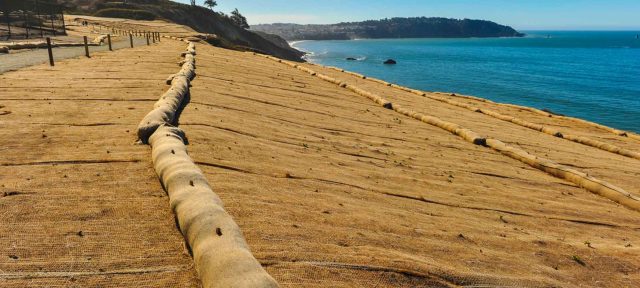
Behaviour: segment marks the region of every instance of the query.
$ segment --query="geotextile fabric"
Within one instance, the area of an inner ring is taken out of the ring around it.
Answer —
[[[298,65],[298,69],[329,82],[337,84],[354,92],[359,95],[364,96],[370,99],[386,108],[450,132],[474,144],[489,147],[507,156],[520,161],[549,174],[576,184],[591,192],[602,196],[632,209],[640,211],[640,198],[616,186],[588,175],[587,174],[559,164],[547,159],[539,158],[523,150],[506,145],[500,140],[481,137],[473,131],[462,127],[457,124],[445,121],[433,116],[424,115],[396,105],[377,95],[355,86],[325,75],[320,74],[308,68]],[[529,127],[559,137],[565,137],[562,133],[518,119],[514,123],[520,123]],[[372,81],[421,95],[426,93],[386,82],[378,79],[366,78]],[[600,145],[594,141],[584,141],[584,144],[592,144],[596,147],[603,149],[607,147],[611,148],[612,152],[624,150],[616,147],[612,148],[605,145]],[[460,102],[460,107],[464,107],[482,114],[482,110]],[[277,58],[269,56],[263,56],[269,59],[276,60]],[[514,120],[500,114],[507,121]],[[435,100],[441,99],[444,103],[445,99],[439,97]],[[496,111],[492,115],[499,115]],[[446,99],[454,105],[453,101]]]

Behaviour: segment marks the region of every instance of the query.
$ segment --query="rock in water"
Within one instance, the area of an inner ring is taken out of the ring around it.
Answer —
[[[394,65],[398,63],[393,59],[389,59],[385,61],[384,64],[389,65]]]
[[[346,57],[346,60],[351,61],[356,61],[357,59],[352,57],[348,57],[347,59]]]

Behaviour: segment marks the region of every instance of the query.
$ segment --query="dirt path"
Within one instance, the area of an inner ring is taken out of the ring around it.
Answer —
[[[100,35],[112,34],[112,49],[115,50],[130,48],[130,38],[126,35],[119,35],[106,27],[98,26],[82,26],[74,22],[75,17],[71,16],[66,16],[66,21],[69,21],[67,36],[53,37],[53,43],[83,43],[83,36],[87,36],[90,42]],[[0,74],[22,68],[49,62],[47,49],[27,49],[23,50],[13,50],[8,54],[0,54]],[[54,61],[57,62],[61,60],[66,59],[85,56],[85,49],[82,47],[57,47],[53,48]],[[99,46],[89,46],[90,56],[94,53],[109,50],[107,43],[103,43]],[[147,45],[146,38],[139,36],[133,37],[134,47]],[[42,42],[45,38],[35,38],[19,41],[22,42]],[[152,40],[149,44],[154,44]]]
[[[28,50],[20,50],[7,54],[0,54],[0,74],[22,68],[45,63],[49,61],[47,49],[30,49]],[[56,63],[64,59],[79,57],[85,57],[85,51],[84,47],[59,47],[53,49],[54,60]],[[130,48],[130,44],[129,39],[123,39],[123,37],[114,37],[112,45],[113,50],[117,50]],[[97,52],[106,51],[110,48],[106,44],[99,46],[89,46],[90,55]],[[134,47],[146,45],[146,40],[142,38],[136,37],[134,40]]]

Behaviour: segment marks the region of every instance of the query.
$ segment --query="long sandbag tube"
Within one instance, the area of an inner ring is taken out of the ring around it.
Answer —
[[[189,94],[189,83],[195,76],[195,46],[193,42],[185,41],[189,43],[182,68],[179,72],[170,77],[171,87],[156,104],[154,110],[145,117],[139,128],[139,135],[145,136],[151,133],[145,142],[152,146],[152,158],[155,170],[164,188],[169,196],[170,206],[175,215],[180,230],[193,256],[196,269],[204,288],[236,287],[241,288],[263,288],[278,287],[277,283],[264,269],[251,252],[238,226],[224,209],[221,199],[214,193],[202,172],[188,155],[183,131],[171,125],[185,95]]]
[[[109,37],[106,35],[99,35],[101,36],[97,36],[92,42],[95,44],[101,44]]]
[[[588,146],[600,149],[605,151],[640,160],[640,153],[597,140],[571,134],[542,125],[530,122],[514,117],[506,115],[487,109],[483,109],[443,97],[438,96],[414,89],[390,83],[377,79],[367,77],[363,75],[347,71],[334,67],[325,67],[327,68],[349,74],[353,76],[371,81],[431,99],[437,101],[463,108],[490,116],[497,119],[513,123],[517,125],[541,132],[560,138]],[[634,134],[628,134],[625,132],[598,124],[592,123],[601,127],[606,127],[608,131],[621,135],[629,136]],[[491,101],[480,98],[469,96],[465,96],[471,99],[489,103]],[[532,109],[528,111],[536,110],[543,113],[542,115],[551,115],[548,113],[534,108],[526,107]],[[510,106],[512,104],[503,104]]]
[[[546,172],[559,178],[568,180],[594,193],[612,200],[630,208],[640,211],[640,197],[627,192],[622,189],[604,181],[597,179],[577,170],[560,165],[549,160],[532,155],[523,150],[511,147],[500,141],[495,139],[487,139],[487,145],[492,148],[504,154],[521,161],[533,167]]]
[[[154,105],[154,109],[146,115],[138,125],[138,136],[141,142],[147,144],[149,138],[159,126],[166,124],[173,125],[177,121],[176,116],[177,112],[182,105],[189,92],[190,81],[195,77],[195,56],[188,51],[195,51],[195,45],[189,42],[189,46],[181,70],[167,79],[167,83],[172,86]]]
[[[480,108],[446,98],[428,94],[424,92],[404,87],[398,89],[416,94],[434,100],[470,110],[490,116],[497,119],[513,123],[523,127],[542,132],[553,136],[596,148],[613,153],[640,160],[640,153],[626,149],[600,141],[571,134],[542,125],[534,123],[514,117],[502,114],[488,109]]]
[[[487,99],[476,97],[452,93],[436,92],[432,92],[435,94],[448,95],[457,97],[461,98],[465,98],[488,103],[524,110],[545,116],[546,117],[558,118],[581,123],[587,125],[598,128],[617,135],[623,137],[631,138],[636,140],[640,140],[640,135],[632,132],[617,129],[583,119],[567,116],[559,115],[547,112],[536,108],[505,103],[498,103]]]
[[[221,199],[213,192],[202,172],[188,155],[184,140],[184,134],[179,128],[161,125],[150,138],[154,168],[169,196],[171,208],[176,216],[179,227],[187,242],[194,258],[195,266],[204,287],[278,287],[277,283],[263,268],[251,253],[239,227],[224,209]]]
[[[294,67],[332,83],[340,83],[339,87],[343,87],[368,98],[384,107],[442,129],[459,136],[469,142],[479,145],[489,147],[505,155],[522,162],[556,177],[566,180],[586,189],[591,192],[597,194],[635,210],[640,211],[640,197],[632,194],[616,186],[604,181],[599,180],[584,173],[556,163],[547,159],[537,157],[521,149],[509,146],[496,139],[484,138],[473,131],[462,127],[454,123],[444,121],[436,117],[422,114],[402,107],[392,103],[377,95],[350,84],[316,72],[299,64]],[[256,54],[271,59],[276,59],[278,58]],[[283,60],[277,60],[282,63],[288,62]],[[286,64],[291,66],[291,62]]]

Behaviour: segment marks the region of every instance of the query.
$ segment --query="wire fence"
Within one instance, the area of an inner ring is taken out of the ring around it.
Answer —
[[[0,0],[0,40],[37,38],[49,35],[53,36],[66,35],[66,30],[62,5],[57,4],[55,0]]]

